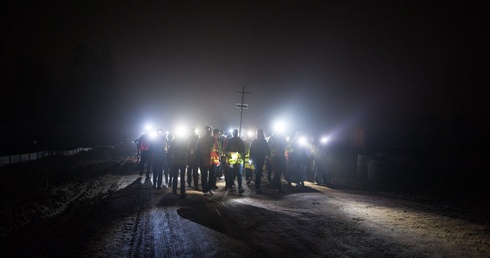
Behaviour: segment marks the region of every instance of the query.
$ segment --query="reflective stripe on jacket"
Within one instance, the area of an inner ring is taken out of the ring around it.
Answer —
[[[227,159],[227,163],[232,164],[243,164],[243,160],[241,156],[238,152],[228,152],[226,157]]]

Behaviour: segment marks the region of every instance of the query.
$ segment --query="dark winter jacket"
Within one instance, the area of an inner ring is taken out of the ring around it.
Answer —
[[[214,143],[214,139],[211,135],[206,135],[200,138],[199,139],[196,148],[196,158],[199,163],[200,166],[211,166],[212,164],[211,158],[211,154],[213,147]]]
[[[257,138],[253,140],[252,141],[250,147],[250,159],[254,160],[261,159],[265,159],[266,156],[270,156],[270,150],[268,144],[266,140],[262,138]]]
[[[172,140],[169,144],[167,152],[167,161],[169,166],[186,166],[187,164],[187,160],[188,142],[183,139],[175,138],[177,139]]]
[[[159,136],[153,140],[149,146],[149,152],[153,163],[164,164],[165,164],[166,160],[166,149],[167,147],[165,138]]]

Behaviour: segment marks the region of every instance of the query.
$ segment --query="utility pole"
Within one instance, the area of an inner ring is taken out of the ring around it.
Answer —
[[[243,109],[248,109],[248,104],[244,104],[244,98],[245,94],[250,94],[250,92],[245,92],[245,88],[246,87],[242,86],[242,91],[238,91],[235,93],[240,94],[241,94],[241,103],[237,103],[236,106],[236,108],[240,108],[240,116],[239,133],[239,137],[243,137],[242,136],[241,132],[242,124]]]

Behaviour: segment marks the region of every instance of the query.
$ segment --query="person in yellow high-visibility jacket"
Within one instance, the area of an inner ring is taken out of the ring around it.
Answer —
[[[233,137],[226,141],[225,148],[226,157],[225,176],[225,186],[226,190],[232,190],[232,186],[236,176],[238,185],[238,193],[241,194],[244,192],[242,185],[242,173],[244,164],[245,154],[246,150],[244,142],[238,135],[238,130],[234,129],[232,133]]]
[[[250,144],[245,144],[246,150],[244,164],[245,172],[245,176],[247,185],[249,185],[251,183],[253,171],[255,170],[255,168],[252,161],[250,159],[250,147],[249,149]]]

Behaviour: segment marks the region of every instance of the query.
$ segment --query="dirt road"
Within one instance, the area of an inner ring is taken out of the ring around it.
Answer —
[[[218,181],[219,188],[215,195],[205,197],[195,190],[188,187],[185,199],[172,194],[170,189],[153,189],[150,182],[139,176],[133,159],[128,157],[114,157],[109,161],[100,161],[95,165],[78,166],[78,171],[91,170],[92,176],[64,185],[65,195],[74,196],[65,205],[57,204],[59,212],[53,212],[56,201],[43,201],[45,213],[54,214],[41,219],[33,219],[21,227],[17,227],[3,238],[2,253],[15,257],[53,257],[57,256],[94,257],[490,257],[490,228],[487,208],[414,200],[408,196],[341,187],[328,187],[307,183],[305,188],[284,187],[284,193],[277,193],[268,187],[265,179],[262,194],[257,194],[247,186],[243,196],[224,191],[224,182]]]

